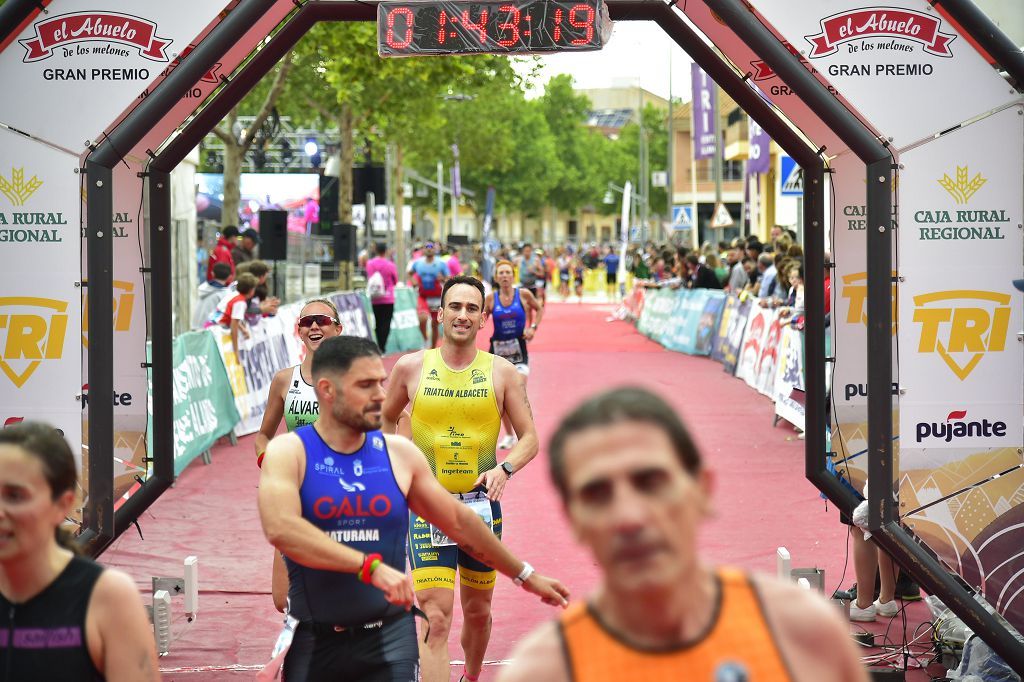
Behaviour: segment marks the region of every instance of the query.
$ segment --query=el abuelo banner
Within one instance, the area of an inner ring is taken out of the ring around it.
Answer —
[[[186,0],[141,3],[128,0],[53,0],[42,14],[37,12],[0,54],[0,82],[17,85],[17,95],[0,98],[0,121],[69,150],[83,150],[87,140],[96,140],[145,91],[223,9],[226,3]]]
[[[1018,335],[1024,328],[1024,295],[1012,286],[1024,270],[1024,164],[1020,151],[1024,146],[1024,107],[1013,106],[902,154],[900,218],[900,317],[901,421],[904,448],[1016,448],[1024,444],[1024,351]]]
[[[809,66],[823,76],[867,121],[899,149],[1015,100],[1018,95],[969,43],[925,0],[890,0],[870,5],[858,0],[821,0],[800,11],[793,11],[792,0],[758,0],[757,9],[799,53]]]
[[[61,430],[71,445],[80,467],[82,434],[80,391],[83,382],[79,340],[81,325],[81,295],[79,263],[79,192],[81,176],[75,172],[79,164],[75,156],[0,128],[0,256],[0,388],[0,427],[26,420],[44,420]]]

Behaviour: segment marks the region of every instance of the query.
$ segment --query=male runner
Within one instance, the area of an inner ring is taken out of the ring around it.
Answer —
[[[412,401],[411,424],[414,441],[442,485],[459,500],[490,509],[495,534],[500,538],[502,519],[499,501],[509,479],[537,455],[538,440],[525,388],[514,366],[504,359],[476,349],[476,335],[485,323],[483,284],[474,278],[462,276],[449,279],[444,286],[439,320],[444,326],[441,347],[403,356],[393,368],[383,414],[385,432],[391,432],[404,407]],[[495,582],[494,565],[474,559],[466,547],[434,536],[427,522],[415,517],[410,533],[410,559],[417,600],[429,619],[429,637],[421,652],[424,682],[449,680],[448,637],[453,611],[456,567],[460,576],[460,597],[464,619],[461,641],[466,662],[463,677],[471,682],[479,676],[490,634],[492,594]],[[495,449],[503,413],[507,413],[520,440],[499,466]]]
[[[417,647],[412,616],[412,580],[403,573],[409,510],[424,517],[478,559],[494,566],[550,605],[565,605],[569,592],[557,581],[539,575],[505,549],[470,506],[457,503],[435,480],[422,456],[408,440],[379,432],[386,374],[376,343],[357,337],[333,337],[322,342],[313,359],[312,373],[321,410],[316,422],[273,439],[268,446],[261,472],[258,506],[267,539],[285,555],[290,575],[289,598],[292,639],[284,661],[284,679],[316,682],[329,680],[411,682],[417,680]]]
[[[867,681],[848,631],[834,607],[814,593],[789,584],[703,563],[696,552],[699,523],[709,515],[713,475],[705,468],[691,438],[670,405],[645,389],[619,388],[591,398],[564,418],[553,436],[549,449],[551,474],[576,537],[589,547],[604,576],[600,586],[587,600],[573,605],[558,622],[546,624],[527,637],[515,651],[513,664],[500,675],[501,682],[671,680],[794,680]]]
[[[427,242],[424,246],[422,256],[411,263],[409,267],[410,273],[414,275],[418,285],[418,304],[417,309],[419,318],[421,333],[432,349],[438,342],[438,322],[435,316],[440,304],[442,286],[449,273],[446,263],[435,255],[435,245],[431,242]],[[428,319],[431,326],[431,337],[427,336]]]
[[[533,249],[531,244],[528,243],[523,245],[521,253],[517,263],[519,271],[520,281],[520,285],[536,296],[538,293],[538,280],[544,278],[541,257],[533,253]]]
[[[490,352],[511,362],[520,374],[525,389],[530,370],[528,362],[527,342],[533,339],[543,315],[543,307],[530,291],[519,287],[514,289],[514,266],[509,260],[498,261],[495,272],[498,288],[486,300],[485,315],[491,317],[494,325],[494,332],[490,341]],[[502,419],[506,435],[498,444],[498,449],[510,449],[515,443],[516,438],[507,414]]]

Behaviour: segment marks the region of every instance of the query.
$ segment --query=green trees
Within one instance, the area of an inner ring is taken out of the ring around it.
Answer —
[[[528,99],[529,76],[520,76],[508,57],[488,55],[383,59],[377,56],[375,25],[369,22],[319,23],[213,132],[224,142],[224,222],[234,222],[238,206],[238,181],[243,159],[262,121],[274,112],[290,117],[294,125],[338,129],[340,140],[339,219],[351,222],[352,167],[359,149],[371,149],[376,159],[383,159],[385,144],[391,152],[394,188],[401,187],[406,166],[432,178],[438,160],[450,169],[453,162],[452,144],[459,144],[462,186],[476,193],[469,202],[480,214],[487,187],[494,185],[499,208],[534,215],[550,208],[573,214],[585,208],[608,214],[616,209],[602,201],[609,182],[637,181],[639,128],[634,123],[625,127],[616,141],[586,126],[591,103],[573,90],[570,76],[554,76],[540,97]],[[649,106],[643,112],[651,170],[665,167],[666,113]],[[257,115],[257,122],[243,133],[236,124],[239,115]],[[651,190],[650,206],[665,205],[664,189]],[[394,195],[397,217],[401,217],[402,192]]]

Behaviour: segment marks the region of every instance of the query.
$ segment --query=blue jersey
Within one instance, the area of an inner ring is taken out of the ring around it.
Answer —
[[[441,288],[437,280],[441,276],[447,277],[449,273],[446,263],[440,259],[435,257],[432,262],[427,262],[427,260],[422,258],[417,260],[413,263],[413,272],[419,276],[421,284],[420,295],[423,296],[429,294],[439,296],[441,292]]]
[[[526,312],[521,301],[519,288],[514,288],[513,300],[508,307],[502,305],[498,289],[493,292],[494,300],[492,317],[494,324],[494,331],[492,338],[496,340],[502,340],[517,339],[523,335],[526,324]]]
[[[617,272],[620,260],[619,256],[614,253],[609,253],[603,259],[605,264],[606,270],[609,273]]]
[[[300,492],[303,517],[336,541],[362,552],[382,554],[383,562],[403,573],[407,564],[405,544],[409,517],[407,502],[395,479],[384,436],[380,431],[366,432],[363,446],[354,453],[340,453],[330,448],[311,424],[294,430],[303,443],[306,455],[306,465]],[[288,568],[290,614],[299,620],[342,626],[356,626],[398,614],[403,608],[387,603],[383,591],[359,581],[356,574],[308,568],[285,557]]]

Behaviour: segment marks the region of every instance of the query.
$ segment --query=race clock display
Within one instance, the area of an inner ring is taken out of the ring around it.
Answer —
[[[516,54],[600,50],[611,33],[611,23],[603,0],[587,0],[580,2],[567,2],[559,0],[520,0],[509,2],[448,1],[398,2],[387,0],[377,5],[378,51],[381,57],[483,53]]]

